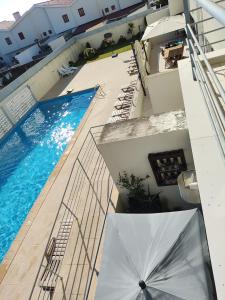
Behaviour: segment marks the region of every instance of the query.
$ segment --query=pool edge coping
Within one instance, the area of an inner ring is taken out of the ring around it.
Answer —
[[[98,90],[97,90],[95,95],[92,100],[79,125],[75,131],[70,142],[65,149],[60,159],[52,171],[40,193],[34,202],[33,206],[31,208],[15,238],[5,256],[0,264],[0,285],[1,285],[17,253],[33,223],[46,199],[48,194],[56,180],[59,174],[70,154],[77,140],[89,117],[96,103]],[[84,91],[92,88],[88,88],[83,90]],[[45,99],[50,101],[52,99]],[[42,102],[46,100],[42,100]]]

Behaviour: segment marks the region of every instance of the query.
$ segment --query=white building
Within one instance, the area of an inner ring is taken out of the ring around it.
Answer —
[[[41,3],[35,4],[25,13],[21,16],[19,12],[13,14],[15,21],[4,21],[0,22],[0,61],[9,64],[12,62],[12,58],[19,53],[23,49],[35,43],[35,39],[41,39],[50,36],[56,35],[91,21],[141,2],[143,0],[51,0]]]

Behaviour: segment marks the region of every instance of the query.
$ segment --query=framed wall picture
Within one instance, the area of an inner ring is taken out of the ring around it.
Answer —
[[[186,171],[187,167],[183,150],[179,149],[180,150],[176,150],[158,153],[153,153],[148,155],[148,158],[154,174],[158,186],[162,186],[177,185],[177,178],[182,171]]]

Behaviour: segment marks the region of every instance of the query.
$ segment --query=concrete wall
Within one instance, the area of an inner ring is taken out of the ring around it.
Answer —
[[[144,93],[140,83],[140,81],[137,86],[137,90],[134,95],[133,104],[132,109],[131,107],[130,117],[129,117],[130,119],[134,118],[138,118],[142,116],[143,105],[144,99]]]
[[[146,78],[146,86],[147,84],[153,114],[158,114],[175,110],[183,109],[184,107],[182,92],[180,82],[179,74],[178,69],[168,71],[151,75]]]
[[[150,39],[150,41],[152,45],[167,42],[178,38],[177,34],[176,36],[176,31],[174,31],[172,32],[156,36]]]
[[[169,16],[169,8],[162,8],[161,10],[154,12],[146,16],[146,20],[148,25],[149,25],[166,16]]]
[[[184,10],[183,4],[183,0],[169,0],[168,5],[169,3],[169,8],[170,14],[171,16],[179,14],[183,12]]]
[[[145,28],[145,21],[144,17],[140,17],[142,18],[133,19],[129,19],[127,18],[124,20],[113,23],[107,24],[103,27],[98,30],[94,30],[84,34],[82,39],[80,39],[80,42],[84,45],[88,42],[90,43],[93,48],[99,48],[104,38],[104,34],[108,32],[110,32],[114,35],[112,37],[115,42],[119,42],[118,41],[121,35],[123,35],[127,37],[128,28],[128,23],[131,22],[134,24],[134,34],[137,34],[139,31],[139,29],[143,32]]]
[[[219,22],[214,19],[213,19],[206,22],[200,23],[198,26],[198,32],[200,33],[205,32],[216,29],[222,27],[222,26]],[[225,35],[225,29],[223,29],[209,34],[207,34],[205,36],[210,44],[211,43],[221,40],[223,40]],[[192,16],[194,19],[196,21],[204,19],[211,17],[206,11],[200,9],[192,13]],[[217,43],[213,45],[212,46],[214,50],[222,49],[225,48],[225,41],[223,42]],[[195,1],[193,0],[189,0],[190,5],[190,9],[193,9],[198,7]],[[225,2],[221,2],[217,5],[224,7],[225,7]]]
[[[20,53],[20,54],[15,56],[15,57],[19,62],[21,65],[24,64],[31,62],[33,59],[32,57],[38,54],[40,50],[40,49],[36,44],[34,45]]]
[[[179,149],[183,149],[184,151],[186,162],[189,169],[193,168],[193,160],[190,142],[189,139],[188,130],[180,130],[159,134],[132,139],[98,145],[100,151],[106,163],[115,182],[118,182],[119,173],[125,171],[129,174],[133,174],[140,177],[145,177],[147,174],[151,176],[149,181],[151,193],[161,192],[161,198],[163,203],[170,208],[178,206],[185,206],[185,203],[181,200],[178,188],[178,186],[173,186],[159,187],[157,184],[148,159],[148,154],[174,150]],[[123,189],[119,188],[119,189],[122,194],[126,193]]]
[[[63,44],[64,46],[66,42],[63,36],[62,36],[58,38],[54,40],[53,40],[47,44],[51,47],[51,49],[54,51],[59,48],[63,46]]]

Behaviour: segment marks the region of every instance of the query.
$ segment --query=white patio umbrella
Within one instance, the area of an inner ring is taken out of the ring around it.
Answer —
[[[214,299],[212,296],[212,289],[206,265],[208,258],[208,251],[202,218],[200,213],[196,209],[186,211],[155,214],[112,214],[108,215],[105,235],[104,250],[98,282],[95,300],[145,300],[158,299],[163,300],[178,299],[197,300]]]

